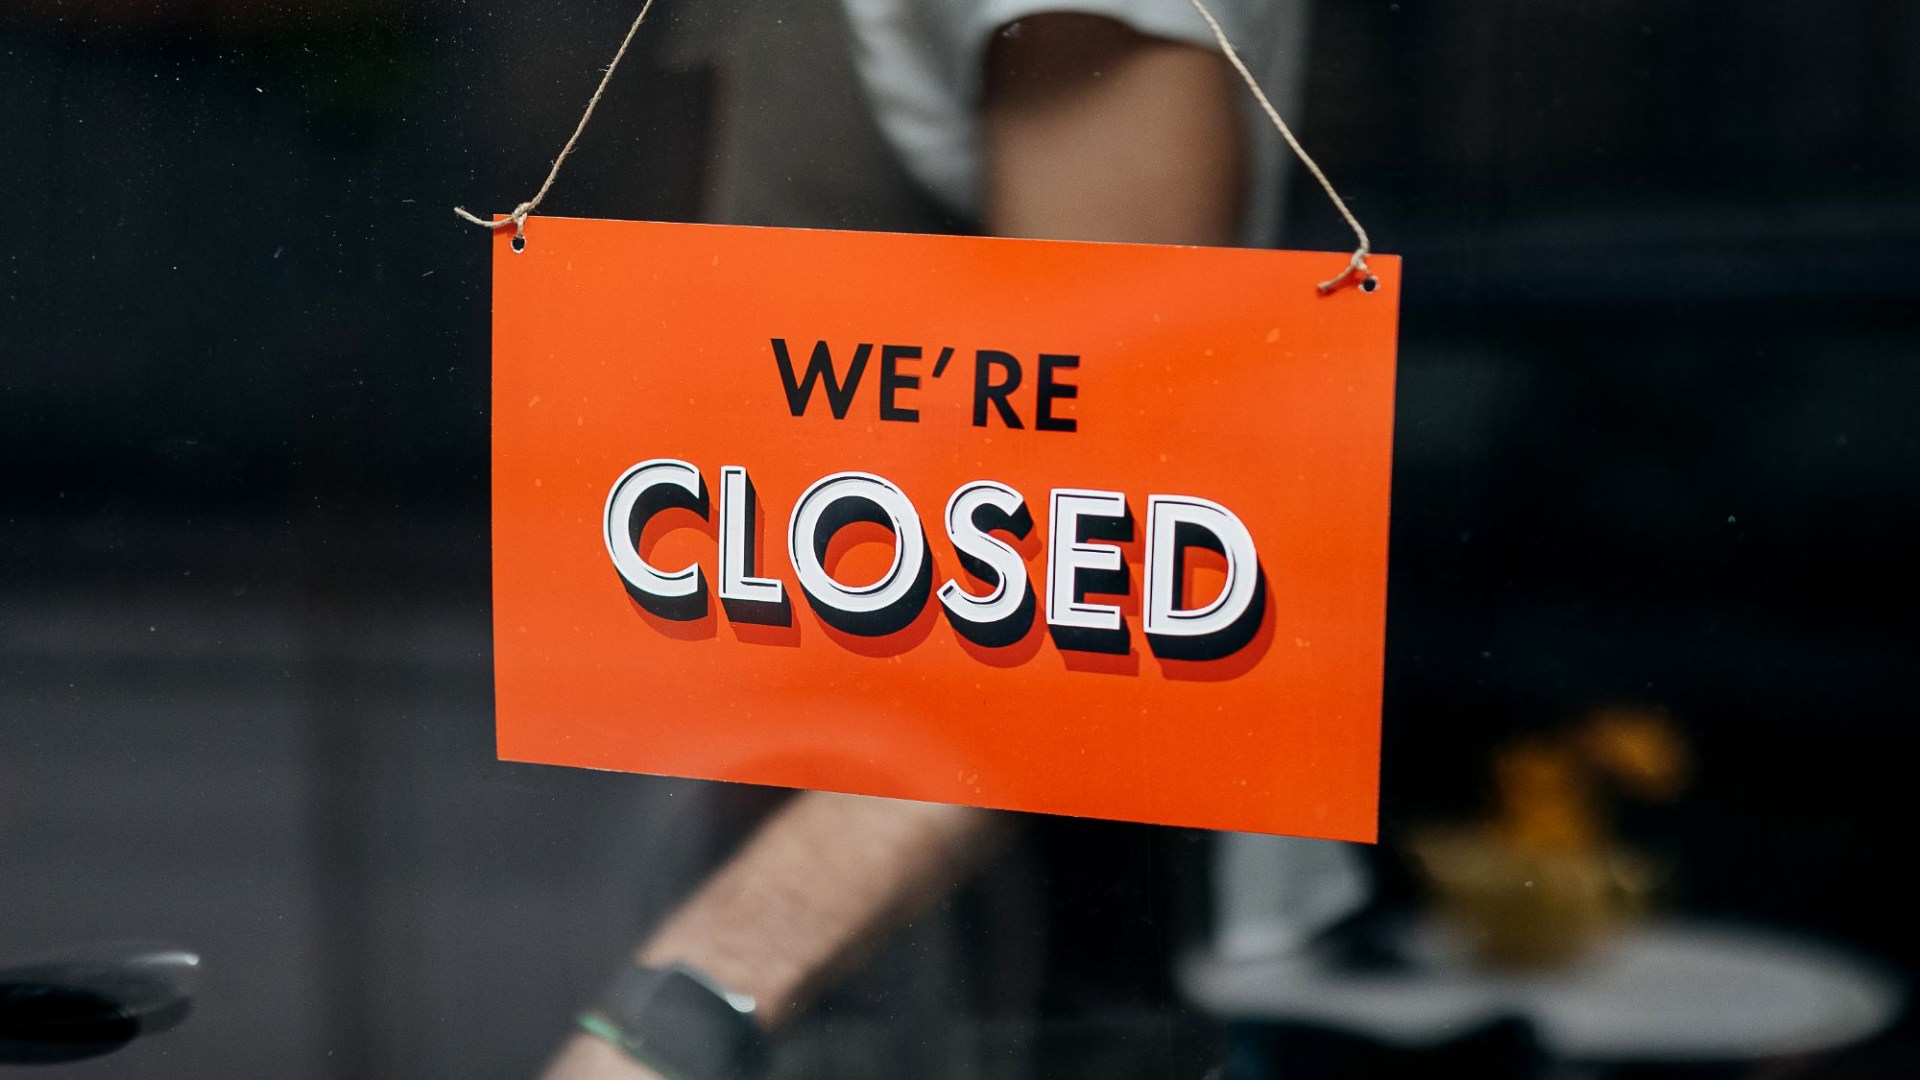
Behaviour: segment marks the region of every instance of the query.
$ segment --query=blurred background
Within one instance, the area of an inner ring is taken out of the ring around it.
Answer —
[[[1362,852],[1374,893],[1326,970],[1395,972],[1402,992],[1451,963],[1502,983],[1500,1007],[1415,1039],[1354,1016],[1312,1016],[1175,978],[1176,959],[1207,942],[1205,906],[1177,902],[1202,837],[1097,828],[1066,864],[1036,845],[1002,875],[1033,896],[971,939],[977,896],[948,904],[968,970],[1024,962],[1038,991],[997,997],[993,974],[934,972],[963,991],[871,987],[824,1011],[819,1039],[871,1042],[872,1075],[1111,1076],[1116,1053],[1143,1077],[1562,1074],[1567,1067],[1763,1076],[1920,1076],[1920,1038],[1898,989],[1920,963],[1911,860],[1916,605],[1909,565],[1920,514],[1920,7],[1897,0],[1435,4],[1315,3],[1298,129],[1385,250],[1405,256],[1381,847]],[[627,4],[460,0],[17,0],[0,13],[0,919],[0,966],[127,938],[175,942],[205,958],[193,1015],[176,1030],[49,1076],[513,1077],[533,1075],[577,1004],[753,807],[701,786],[493,761],[487,532],[489,243],[449,207],[502,212],[532,192],[633,14]],[[1509,984],[1577,978],[1587,932],[1423,962],[1404,941],[1408,919],[1560,926],[1598,907],[1607,925],[1688,926],[1754,943],[1759,984],[1769,956],[1832,961],[1829,1038],[1755,1044],[1742,1053],[1588,1061]],[[748,29],[715,38],[665,0],[544,210],[565,215],[700,220],[739,123],[726,118],[753,73],[724,61],[736,40],[800,60],[840,39],[787,8],[709,3]],[[1637,859],[1632,897],[1507,908],[1499,890],[1562,855],[1589,869]],[[1296,187],[1283,246],[1340,250],[1349,238],[1325,204]],[[1127,925],[1127,936],[1088,942],[1087,925]],[[792,151],[830,171],[832,143]]]

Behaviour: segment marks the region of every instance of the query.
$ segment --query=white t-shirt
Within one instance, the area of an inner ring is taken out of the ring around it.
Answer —
[[[976,217],[981,210],[978,111],[984,55],[994,32],[1020,18],[1047,12],[1072,12],[1110,17],[1143,34],[1218,49],[1212,33],[1187,0],[842,0],[853,29],[855,63],[881,129],[912,175],[948,206]],[[1284,118],[1297,100],[1307,28],[1306,0],[1207,0],[1208,6]],[[1249,92],[1243,95],[1253,172],[1244,238],[1250,243],[1269,243],[1276,229],[1282,191],[1283,143]]]

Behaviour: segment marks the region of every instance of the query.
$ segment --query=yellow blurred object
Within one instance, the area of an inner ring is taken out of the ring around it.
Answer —
[[[1466,828],[1430,831],[1414,838],[1411,847],[1435,893],[1442,916],[1462,935],[1473,960],[1486,966],[1507,969],[1541,969],[1572,963],[1605,937],[1606,932],[1641,915],[1661,875],[1654,862],[1628,849],[1611,847],[1549,851],[1517,849],[1504,835],[1486,829]]]
[[[1601,841],[1601,819],[1591,778],[1567,749],[1550,744],[1527,742],[1495,756],[1496,830],[1515,850],[1536,853],[1591,851]]]
[[[1567,738],[1524,740],[1498,751],[1493,758],[1494,802],[1489,820],[1479,825],[1426,831],[1413,837],[1412,849],[1444,915],[1462,932],[1475,959],[1492,967],[1545,968],[1574,961],[1613,927],[1642,913],[1663,871],[1652,860],[1615,842],[1603,781],[1624,795],[1664,802],[1677,796],[1691,777],[1691,755],[1664,714],[1635,706],[1598,709]]]
[[[1691,779],[1691,755],[1684,741],[1664,713],[1645,708],[1617,706],[1597,710],[1577,738],[1582,751],[1595,767],[1626,792],[1644,800],[1663,802],[1676,798]]]

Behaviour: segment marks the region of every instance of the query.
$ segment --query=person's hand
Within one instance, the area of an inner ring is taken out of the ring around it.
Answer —
[[[542,1080],[665,1080],[657,1073],[634,1060],[606,1041],[586,1034],[576,1034],[568,1040],[542,1075]]]

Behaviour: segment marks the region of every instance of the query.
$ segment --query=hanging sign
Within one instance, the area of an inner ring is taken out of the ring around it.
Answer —
[[[504,230],[495,242],[492,520],[499,755],[507,759],[1181,825],[1368,841],[1375,835],[1399,261],[1375,256],[1376,288],[1317,292],[1345,255],[537,218],[522,252]]]

